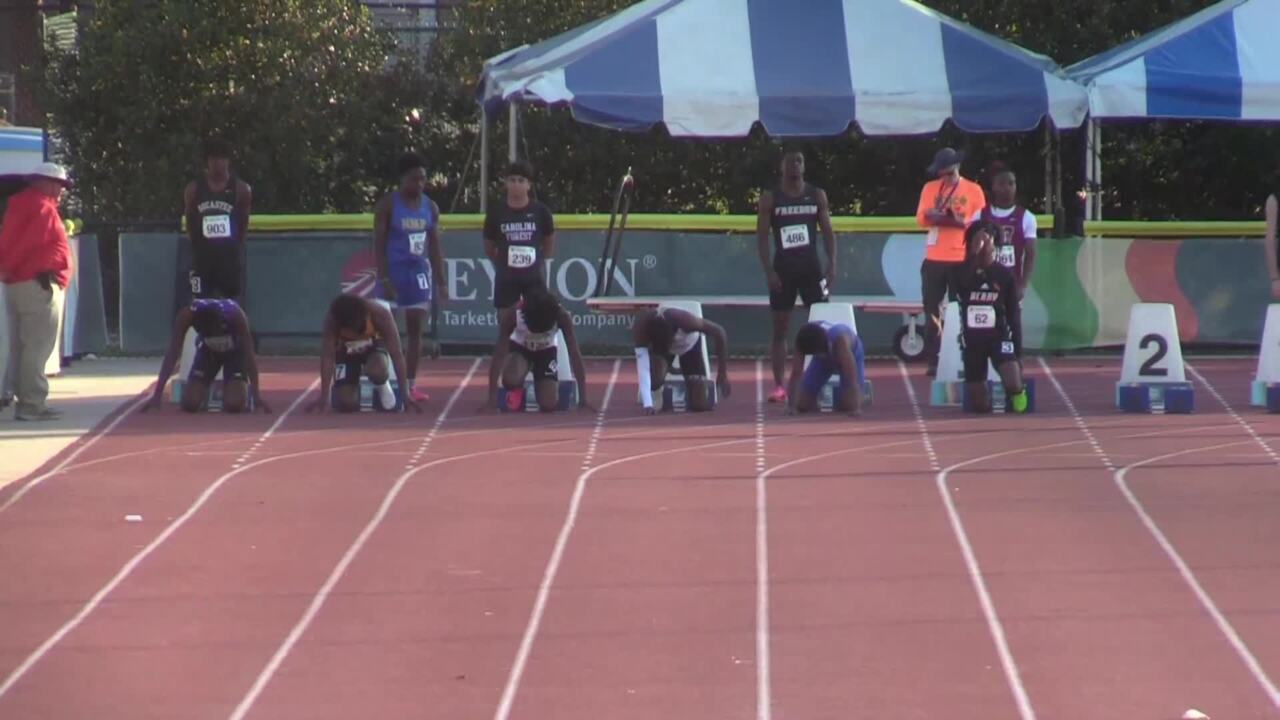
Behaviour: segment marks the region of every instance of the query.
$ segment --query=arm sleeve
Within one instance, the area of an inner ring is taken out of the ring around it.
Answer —
[[[555,226],[553,214],[547,206],[542,205],[540,209],[541,213],[541,223],[544,229],[545,234],[548,235],[555,233]]]
[[[1029,244],[1035,242],[1038,232],[1038,225],[1036,217],[1030,210],[1026,210],[1023,215],[1023,231],[1025,241]]]

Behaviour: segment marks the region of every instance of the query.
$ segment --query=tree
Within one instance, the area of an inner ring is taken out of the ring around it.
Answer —
[[[239,150],[235,165],[254,187],[256,212],[366,212],[376,192],[387,184],[395,154],[406,148],[413,132],[405,118],[412,96],[404,90],[418,82],[415,69],[392,61],[392,37],[374,27],[368,9],[352,0],[239,0],[235,2],[193,3],[188,0],[99,0],[95,12],[84,21],[77,53],[50,51],[45,87],[50,120],[78,182],[79,199],[89,217],[121,219],[173,219],[181,213],[181,188],[198,170],[198,144],[209,135],[225,136]]]

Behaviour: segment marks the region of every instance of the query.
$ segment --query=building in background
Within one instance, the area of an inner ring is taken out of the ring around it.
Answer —
[[[0,106],[10,123],[21,126],[43,126],[42,112],[39,107],[35,84],[39,71],[42,39],[48,38],[63,48],[73,48],[75,43],[75,23],[76,11],[84,12],[91,11],[93,3],[74,0],[0,0]]]
[[[465,0],[361,0],[372,12],[379,26],[392,30],[396,36],[398,50],[402,56],[414,56],[425,59],[435,38],[441,33],[453,27],[454,13]]]

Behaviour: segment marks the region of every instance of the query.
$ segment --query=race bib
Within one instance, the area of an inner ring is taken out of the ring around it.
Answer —
[[[224,335],[222,336],[215,336],[203,338],[202,342],[206,348],[213,352],[222,353],[229,352],[234,348],[233,339],[229,336]]]
[[[1002,341],[1001,346],[1001,353],[1005,355],[1011,355],[1015,354],[1015,347],[1013,341]]]
[[[508,267],[521,269],[533,266],[536,261],[536,251],[534,247],[522,245],[510,245],[508,248],[508,256],[507,260]]]
[[[416,278],[417,284],[420,290],[428,290],[430,286],[428,276],[424,273],[417,273]]]
[[[206,239],[225,239],[231,237],[231,220],[229,215],[218,215],[214,216],[206,216],[202,218],[203,224],[203,234]]]
[[[346,379],[346,373],[347,369],[345,364],[337,364],[335,367],[335,380],[341,381]]]
[[[427,232],[415,232],[408,235],[410,250],[411,254],[421,256],[425,254],[426,250]]]
[[[348,355],[358,355],[363,353],[372,348],[373,341],[370,337],[364,339],[349,341],[345,343],[345,350]]]
[[[928,229],[927,238],[927,246],[933,246],[937,244],[939,237],[939,230],[935,226]]]
[[[807,225],[795,225],[783,227],[780,231],[781,245],[784,250],[808,246],[810,243],[808,229]]]
[[[997,248],[997,260],[1006,267],[1012,268],[1016,266],[1015,246],[1011,245],[1002,245]]]
[[[524,339],[523,345],[530,351],[537,351],[555,347],[556,343],[557,333],[554,331],[546,333],[529,333]]]
[[[967,311],[967,326],[972,329],[991,329],[995,327],[996,321],[995,309],[991,306],[985,305],[969,305]]]

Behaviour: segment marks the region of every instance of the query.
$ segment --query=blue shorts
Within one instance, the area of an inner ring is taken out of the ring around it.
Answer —
[[[432,278],[429,264],[425,259],[394,263],[389,265],[389,275],[397,296],[394,303],[397,307],[404,309],[416,308],[429,309],[433,296]],[[388,299],[383,290],[384,299]]]
[[[831,354],[823,356],[813,356],[802,378],[801,388],[803,393],[816,397],[820,395],[822,387],[834,375],[840,373],[840,364]],[[853,350],[858,387],[862,387],[865,381],[865,357],[863,343],[860,336],[853,335]],[[841,384],[848,382],[849,378],[841,377]]]

